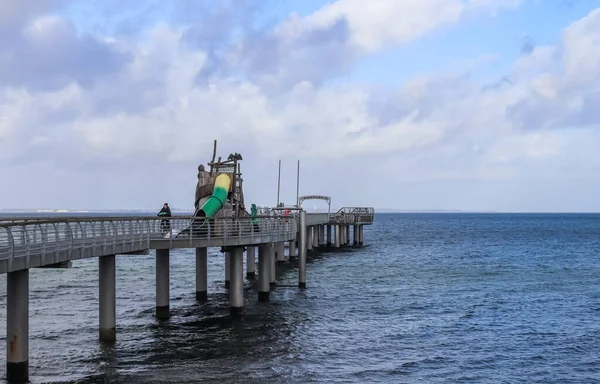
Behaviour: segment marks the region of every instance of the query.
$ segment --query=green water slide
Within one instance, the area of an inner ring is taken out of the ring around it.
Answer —
[[[231,180],[229,176],[225,174],[221,174],[216,178],[212,194],[208,199],[195,213],[194,216],[200,218],[209,218],[213,217],[222,209],[226,202],[229,189],[231,184]],[[182,235],[189,235],[192,230],[196,233],[202,233],[207,231],[208,227],[205,225],[208,220],[204,219],[193,219],[191,225],[191,226],[185,229],[175,236],[176,238]]]
[[[229,176],[225,174],[221,174],[216,178],[212,195],[209,198],[196,213],[195,216],[202,217],[211,217],[215,216],[224,205],[226,201],[231,182],[231,180]]]

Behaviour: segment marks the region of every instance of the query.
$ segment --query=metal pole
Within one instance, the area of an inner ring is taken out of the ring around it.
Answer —
[[[306,213],[303,209],[300,213],[300,217],[299,230],[300,234],[299,245],[298,261],[299,271],[299,288],[303,289],[306,288],[306,268],[307,246],[307,240],[306,217]]]
[[[298,159],[297,168],[297,202],[296,207],[299,207],[299,178],[300,166],[300,162]]]
[[[280,199],[280,185],[281,167],[281,160],[279,160],[278,180],[277,198],[277,202],[276,207],[280,206],[279,205]]]

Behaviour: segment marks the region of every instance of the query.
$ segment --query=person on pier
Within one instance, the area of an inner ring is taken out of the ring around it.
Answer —
[[[257,208],[255,204],[252,204],[251,207],[251,217],[252,217],[251,221],[254,231],[255,232],[259,232],[259,227],[258,212]]]
[[[164,203],[163,207],[157,215],[157,216],[162,217],[170,217],[172,216],[171,211],[168,205],[168,203]],[[170,231],[171,230],[170,225],[170,220],[166,219],[162,220],[160,224],[161,229],[161,233],[164,235]]]

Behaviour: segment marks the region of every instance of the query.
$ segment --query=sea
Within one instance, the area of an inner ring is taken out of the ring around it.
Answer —
[[[268,304],[257,303],[257,281],[245,280],[245,314],[239,319],[229,317],[228,294],[224,286],[224,259],[219,249],[209,249],[209,300],[205,305],[195,302],[195,250],[172,250],[171,255],[171,318],[163,322],[155,319],[155,255],[117,256],[117,343],[104,345],[98,341],[98,260],[94,259],[75,261],[69,269],[33,269],[30,273],[30,328],[29,360],[31,383],[460,383],[600,383],[600,214],[531,214],[401,213],[376,215],[374,224],[364,228],[365,247],[335,251],[326,249],[309,255],[306,290],[298,290],[296,265],[279,264],[277,285]],[[0,339],[6,344],[6,275],[0,275]],[[5,377],[5,346],[0,349],[0,377]]]

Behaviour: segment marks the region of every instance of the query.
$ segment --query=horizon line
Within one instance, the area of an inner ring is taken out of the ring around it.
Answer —
[[[571,214],[600,214],[600,211],[582,211],[560,210],[556,211],[536,210],[472,210],[450,209],[412,209],[390,208],[378,208],[374,207],[375,213],[464,213],[468,214],[473,213],[484,214],[482,213],[515,214]],[[83,213],[114,212],[153,212],[157,209],[142,208],[132,209],[127,208],[121,209],[72,209],[34,208],[0,208],[0,213]],[[171,208],[172,211],[186,212],[191,212],[195,209],[179,208]],[[308,212],[313,211],[321,213],[327,212],[326,208],[313,210],[307,209]],[[332,210],[331,213],[337,212],[337,210]]]

